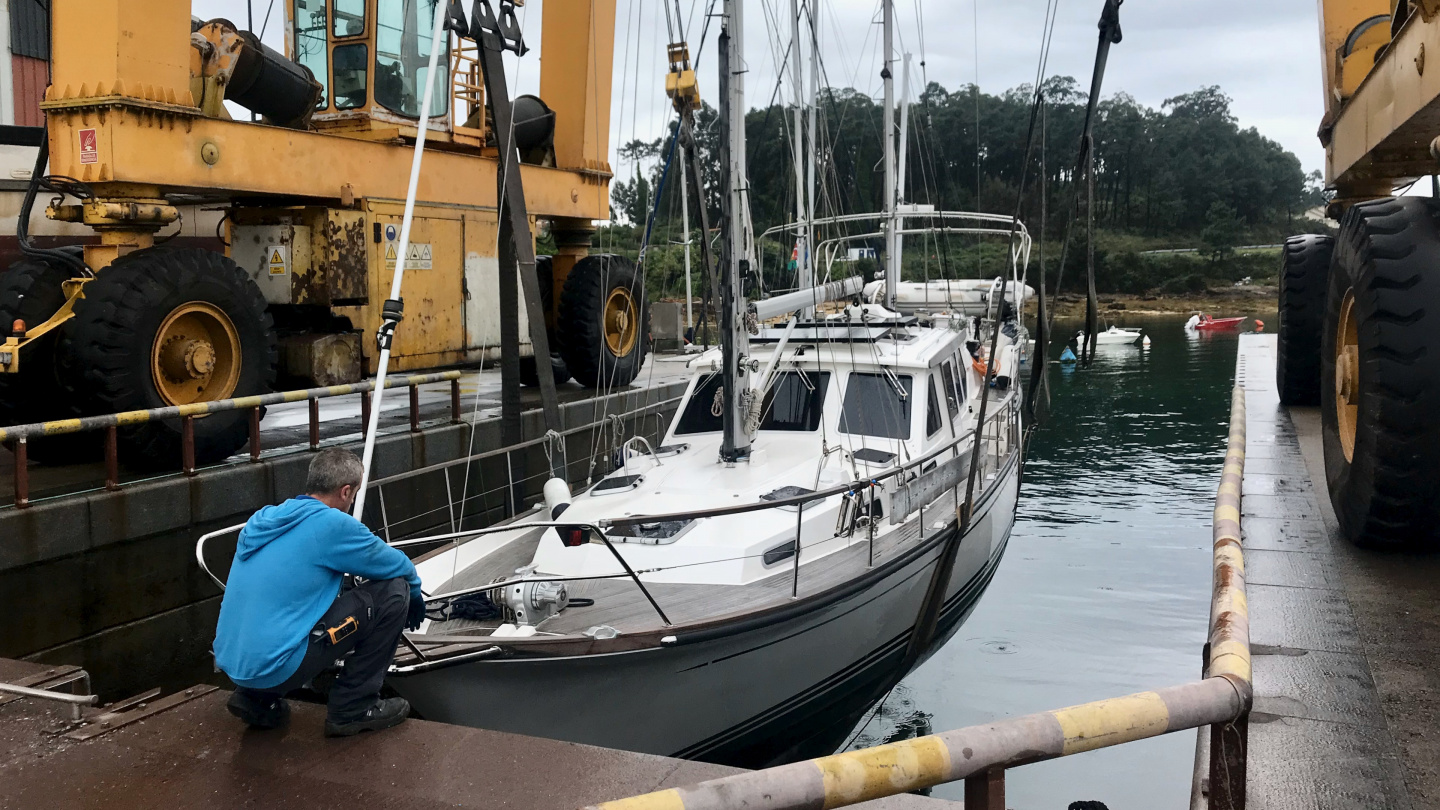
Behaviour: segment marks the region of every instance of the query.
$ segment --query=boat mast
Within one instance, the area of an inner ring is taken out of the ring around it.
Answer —
[[[895,197],[897,212],[895,220],[897,233],[895,243],[896,265],[898,269],[903,251],[904,232],[906,223],[904,213],[899,213],[906,207],[901,203],[908,203],[906,187],[906,170],[908,155],[908,130],[911,54],[907,52],[903,57],[901,89],[899,109],[898,165]],[[928,300],[928,286],[926,293]]]
[[[808,152],[807,203],[804,230],[807,253],[804,259],[813,283],[815,278],[813,253],[814,239],[814,223],[816,211],[816,173],[817,155],[821,141],[818,132],[818,91],[820,84],[817,29],[819,0],[809,0],[808,8],[810,43],[810,96],[808,115],[808,129],[809,147]]]
[[[686,302],[686,331],[694,329],[692,284],[691,277],[691,239],[688,200],[688,169],[689,165],[686,154],[686,147],[683,142],[678,144],[681,172],[682,225],[684,246],[685,292]],[[689,338],[693,341],[695,336]]]
[[[794,101],[793,149],[795,188],[795,215],[798,226],[796,241],[797,289],[807,289],[814,284],[808,260],[809,244],[807,232],[808,222],[805,193],[804,172],[805,139],[804,116],[804,72],[801,56],[800,0],[791,0],[792,43],[791,60]],[[798,315],[803,318],[810,314],[808,307]]]
[[[724,191],[725,236],[723,240],[723,267],[726,276],[722,284],[721,332],[723,361],[722,380],[723,437],[720,452],[721,460],[729,464],[749,457],[751,440],[742,427],[748,406],[749,387],[744,377],[749,334],[743,313],[745,306],[743,284],[748,262],[745,161],[743,27],[743,0],[725,0],[720,42],[721,116],[725,126],[722,150],[725,170]]]
[[[884,85],[884,124],[883,129],[885,173],[884,199],[885,243],[885,307],[894,309],[900,269],[898,235],[898,225],[896,217],[896,195],[897,181],[895,143],[895,105],[892,68],[893,60],[894,15],[893,0],[883,0],[883,65],[881,74]]]

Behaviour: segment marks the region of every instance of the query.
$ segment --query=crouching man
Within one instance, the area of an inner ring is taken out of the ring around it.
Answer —
[[[409,704],[402,698],[380,699],[379,691],[403,629],[419,627],[424,615],[424,602],[415,568],[403,553],[387,545],[349,513],[364,471],[359,459],[347,450],[333,449],[320,452],[309,466],[305,495],[257,511],[242,529],[223,599],[213,648],[218,667],[238,686],[228,704],[229,711],[255,728],[275,728],[287,722],[290,708],[283,698],[347,655],[341,673],[330,690],[325,735],[344,736],[396,726],[408,716]],[[341,591],[344,573],[366,579],[362,585]]]

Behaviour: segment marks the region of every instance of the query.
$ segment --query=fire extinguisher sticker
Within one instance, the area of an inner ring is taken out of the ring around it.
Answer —
[[[80,151],[80,164],[91,164],[98,163],[98,145],[97,130],[93,128],[79,130],[78,134]]]

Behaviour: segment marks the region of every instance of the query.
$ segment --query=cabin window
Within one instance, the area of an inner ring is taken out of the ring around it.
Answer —
[[[333,36],[340,38],[363,35],[365,31],[365,8],[367,0],[333,0]]]
[[[719,431],[723,429],[722,404],[718,398],[721,391],[721,376],[717,373],[712,373],[701,378],[697,383],[691,396],[687,402],[676,427],[676,435],[694,434]]]
[[[965,402],[967,395],[968,376],[965,372],[966,367],[965,360],[965,352],[961,351],[956,353],[955,360],[957,372],[956,377],[956,387],[960,403]]]
[[[294,60],[309,69],[322,88],[318,109],[326,107],[329,87],[329,71],[326,33],[327,29],[326,0],[295,0],[294,26]]]
[[[935,435],[944,424],[938,395],[937,395],[934,375],[928,378],[928,402],[926,422],[926,432],[927,438]]]
[[[910,404],[913,381],[910,375],[895,376],[886,374],[853,372],[849,376],[838,430],[845,433],[903,440],[910,437]]]
[[[334,48],[333,57],[335,79],[334,84],[334,105],[337,110],[343,110],[359,108],[365,106],[367,95],[368,46],[364,44],[348,44]]]
[[[760,430],[785,431],[813,431],[819,429],[830,374],[823,372],[788,371],[777,374],[775,382],[765,397]],[[687,403],[676,428],[676,434],[681,435],[721,431],[723,427],[723,403],[718,397],[722,396],[720,374],[709,374],[700,380]]]
[[[946,401],[949,414],[952,419],[958,416],[960,409],[960,403],[963,396],[957,384],[957,378],[954,372],[953,364],[947,360],[941,366],[943,393]]]
[[[449,105],[448,68],[448,38],[442,38],[442,52],[433,77],[428,75],[429,50],[435,13],[439,13],[439,0],[379,0],[377,19],[375,74],[375,100],[388,109],[403,116],[418,118],[427,83],[433,82],[432,117],[444,116]]]
[[[828,389],[829,374],[824,372],[791,371],[777,374],[776,381],[766,395],[760,430],[789,431],[813,431],[819,429],[825,396]]]

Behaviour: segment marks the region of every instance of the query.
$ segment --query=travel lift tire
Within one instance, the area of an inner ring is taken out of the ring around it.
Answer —
[[[84,296],[75,306],[75,316],[63,329],[59,348],[65,359],[61,379],[82,401],[82,408],[93,414],[148,409],[268,393],[276,378],[277,352],[272,320],[258,287],[240,267],[224,255],[207,250],[151,248],[123,255],[86,285]],[[129,467],[174,470],[182,459],[182,423],[178,418],[148,421],[119,428],[120,458]],[[215,463],[233,454],[248,442],[248,410],[233,410],[196,417],[193,423],[196,464]]]
[[[537,256],[536,261],[536,273],[539,286],[542,311],[548,314],[552,312],[553,302],[553,268],[551,256]],[[572,378],[563,358],[559,352],[557,330],[547,324],[546,330],[551,357],[552,372],[556,385],[562,384]],[[520,381],[523,386],[538,387],[539,381],[536,361],[533,356],[520,358]]]
[[[74,418],[80,415],[78,404],[60,381],[56,353],[59,330],[54,330],[27,345],[21,354],[20,371],[0,375],[0,427]],[[23,320],[27,329],[33,329],[46,321],[60,309],[67,298],[61,284],[72,276],[70,272],[47,262],[26,258],[14,263],[0,277],[0,342],[11,336],[15,320]],[[102,454],[103,445],[97,432],[88,432],[27,439],[27,458],[47,463],[70,463],[95,460]]]
[[[636,274],[634,264],[624,257],[612,255],[592,255],[579,260],[566,278],[557,315],[557,330],[560,336],[560,351],[573,378],[586,387],[607,389],[627,385],[638,376],[648,349],[648,306],[644,290]]]
[[[1282,404],[1313,406],[1319,404],[1321,393],[1321,345],[1324,330],[1329,271],[1334,251],[1334,237],[1307,234],[1288,238],[1282,252],[1282,263],[1279,282],[1279,322],[1276,364],[1277,388]]]
[[[1428,198],[1401,197],[1376,200],[1352,206],[1343,218],[1330,276],[1322,351],[1321,411],[1327,487],[1343,534],[1356,544],[1369,547],[1434,546],[1440,524],[1440,392],[1440,224],[1440,206]]]

